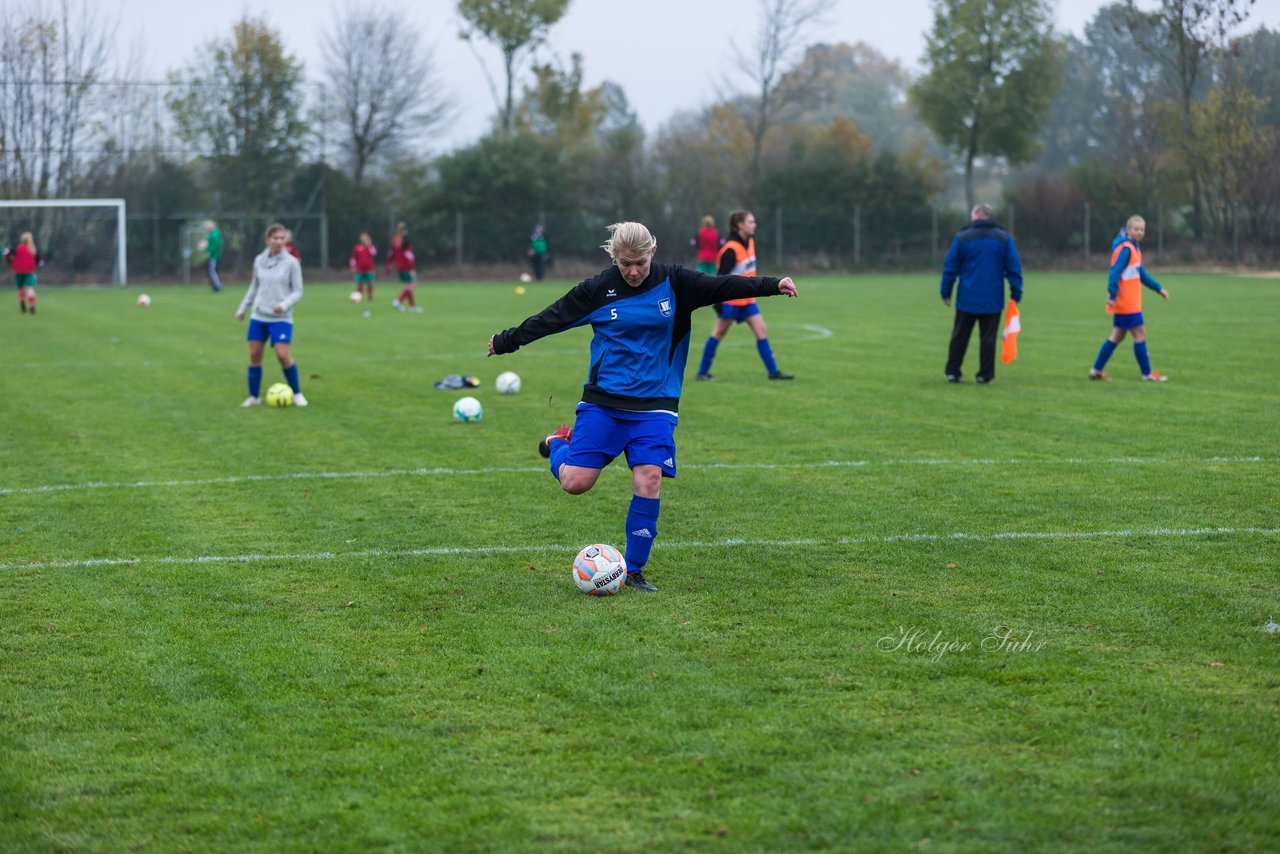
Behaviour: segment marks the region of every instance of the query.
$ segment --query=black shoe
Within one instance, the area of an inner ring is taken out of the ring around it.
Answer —
[[[710,373],[698,373],[695,378],[699,381],[710,381],[714,380],[714,376]]]
[[[22,313],[27,313],[27,302],[20,300],[20,308]]]
[[[628,571],[625,580],[625,586],[631,587],[635,589],[647,592],[658,592],[658,588],[649,582],[645,577],[642,571]]]
[[[795,378],[795,374],[779,371],[769,375],[769,380],[791,380]]]
[[[990,378],[979,376],[976,379],[976,383],[985,385],[994,382],[994,378]]]
[[[947,382],[953,384],[957,384],[961,382],[961,376],[957,374],[947,374],[946,376]]]

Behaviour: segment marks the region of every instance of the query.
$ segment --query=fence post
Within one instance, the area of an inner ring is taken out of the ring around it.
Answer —
[[[1083,242],[1084,260],[1087,267],[1090,256],[1090,202],[1084,201],[1084,236]]]
[[[861,213],[861,205],[855,205],[853,224],[854,232],[854,266],[860,265],[861,251],[861,231],[860,227]]]
[[[1233,264],[1238,267],[1240,262],[1238,236],[1239,238],[1239,214],[1238,205],[1231,204],[1232,226],[1232,248]]]
[[[463,263],[464,251],[463,243],[464,239],[464,226],[463,215],[461,211],[455,211],[455,263],[460,269]]]
[[[931,262],[936,265],[938,261],[938,213],[936,205],[931,205]]]
[[[784,239],[783,236],[783,210],[780,206],[777,211],[776,234],[776,243],[777,264],[780,269],[784,265],[783,256]]]
[[[329,269],[329,225],[327,212],[320,213],[320,236],[321,270],[327,272]]]
[[[1158,208],[1157,237],[1157,256],[1162,259],[1163,253],[1163,233],[1164,229],[1163,208],[1162,203]]]

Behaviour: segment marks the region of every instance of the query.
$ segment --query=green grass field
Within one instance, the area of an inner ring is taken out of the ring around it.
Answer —
[[[534,450],[538,436],[570,418],[586,371],[588,330],[576,330],[486,362],[486,338],[556,299],[569,283],[545,283],[518,297],[512,283],[420,284],[425,314],[396,314],[386,282],[366,319],[343,284],[311,285],[296,312],[295,351],[310,408],[244,410],[244,327],[231,318],[243,289],[151,288],[152,307],[135,307],[138,290],[42,291],[36,318],[4,307],[0,388],[0,850],[903,850],[1275,850],[1280,847],[1275,759],[1280,737],[1280,636],[1262,628],[1280,617],[1280,433],[1277,429],[1280,282],[1229,276],[1161,275],[1174,298],[1146,302],[1152,361],[1171,381],[1140,384],[1129,342],[1115,353],[1105,385],[1084,378],[1109,324],[1098,276],[1029,275],[1019,358],[988,387],[942,381],[951,313],[937,301],[935,276],[800,279],[801,299],[764,301],[776,353],[795,383],[766,382],[748,330],[738,327],[721,346],[714,383],[691,382],[712,313],[698,313],[678,438],[680,478],[664,483],[660,535],[647,573],[662,591],[596,600],[577,593],[568,573],[575,550],[591,541],[622,544],[630,478],[617,464],[583,497],[562,494]],[[443,374],[480,375],[483,421],[453,423],[453,393],[430,387]],[[495,395],[491,379],[507,368],[524,378],[519,396]],[[281,376],[269,356],[265,384]]]

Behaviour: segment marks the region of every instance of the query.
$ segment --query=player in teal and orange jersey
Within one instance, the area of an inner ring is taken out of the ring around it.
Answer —
[[[377,247],[373,243],[371,236],[368,232],[360,232],[358,243],[353,247],[349,259],[349,265],[353,273],[357,291],[367,300],[371,302],[374,296],[374,282],[376,270]]]
[[[31,232],[23,232],[17,245],[5,253],[5,257],[13,269],[21,311],[34,315],[36,311],[36,269],[42,262]]]
[[[1145,235],[1145,219],[1136,215],[1130,217],[1114,241],[1108,284],[1107,312],[1113,315],[1113,331],[1103,344],[1089,373],[1090,380],[1109,380],[1103,369],[1117,346],[1129,332],[1134,338],[1134,354],[1139,366],[1143,380],[1161,382],[1168,378],[1151,369],[1147,348],[1144,320],[1142,313],[1142,286],[1147,287],[1159,293],[1164,300],[1169,300],[1169,292],[1146,272],[1139,243]]]
[[[755,298],[731,300],[714,306],[718,317],[710,337],[706,341],[699,369],[696,378],[705,381],[713,380],[710,368],[720,342],[735,322],[746,322],[756,336],[758,352],[771,380],[792,380],[795,375],[779,370],[767,334],[767,328]],[[742,210],[731,213],[729,223],[729,235],[720,250],[717,274],[755,277],[757,264],[754,240],[757,225],[753,212]]]

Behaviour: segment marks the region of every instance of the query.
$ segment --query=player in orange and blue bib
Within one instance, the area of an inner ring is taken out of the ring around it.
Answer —
[[[727,300],[715,305],[717,320],[711,334],[705,344],[697,376],[697,380],[708,381],[714,379],[710,370],[720,342],[735,323],[747,323],[757,340],[757,349],[770,380],[792,380],[795,375],[779,370],[770,344],[764,319],[754,298]],[[717,274],[722,276],[729,275],[752,277],[757,276],[757,261],[754,240],[757,224],[753,212],[741,210],[732,213],[729,220],[729,235],[720,250]]]
[[[1158,292],[1164,300],[1168,300],[1169,292],[1147,273],[1143,267],[1140,243],[1145,234],[1145,219],[1132,215],[1114,241],[1108,283],[1107,312],[1113,315],[1113,330],[1108,339],[1104,342],[1088,375],[1093,380],[1109,380],[1103,369],[1117,346],[1129,332],[1134,338],[1134,352],[1143,380],[1161,382],[1167,380],[1166,376],[1152,370],[1147,350],[1145,328],[1142,312],[1142,290],[1144,286]]]

